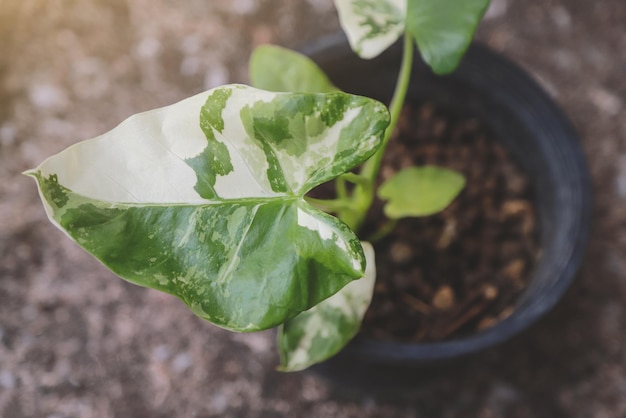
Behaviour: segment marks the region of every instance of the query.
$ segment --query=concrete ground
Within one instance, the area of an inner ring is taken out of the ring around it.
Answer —
[[[492,349],[459,366],[457,373],[426,382],[405,401],[385,402],[366,396],[344,398],[310,373],[284,374],[273,371],[277,361],[272,334],[233,335],[197,319],[176,299],[120,281],[47,222],[32,181],[19,174],[74,142],[105,132],[131,114],[171,103],[207,88],[228,82],[247,82],[246,63],[253,46],[268,42],[294,47],[339,29],[332,0],[234,0],[230,1],[106,0],[0,0],[0,416],[5,417],[458,417],[626,417],[626,90],[626,6],[622,0],[494,0],[477,38],[516,61],[537,78],[569,114],[581,136],[595,186],[594,226],[589,251],[580,277],[556,309],[537,325],[501,348]]]

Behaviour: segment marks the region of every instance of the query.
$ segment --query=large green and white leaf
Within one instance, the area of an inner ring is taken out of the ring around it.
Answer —
[[[335,0],[341,24],[353,50],[363,58],[373,58],[381,53],[394,42],[406,31],[414,37],[425,62],[430,65],[435,73],[444,74],[454,70],[471,42],[478,24],[486,11],[490,0]]]
[[[303,198],[307,191],[349,169],[370,156],[379,145],[389,116],[385,106],[370,99],[342,94],[278,94],[234,84],[211,90],[173,105],[131,117],[109,133],[78,144],[49,159],[28,174],[36,178],[48,217],[74,240],[120,276],[132,282],[176,295],[201,317],[231,330],[250,331],[276,326],[330,296],[352,280],[363,276],[365,261],[359,240],[342,222],[308,205]]]
[[[250,60],[249,71],[251,83],[255,87],[270,91],[279,92],[329,93],[339,91],[330,81],[324,72],[311,59],[304,55],[288,49],[273,45],[261,45],[254,50]]]
[[[384,207],[385,215],[392,219],[397,219],[405,217],[414,217],[431,215],[439,212],[446,208],[461,191],[465,185],[465,180],[464,176],[452,170],[435,166],[423,166],[419,167],[409,167],[397,173],[382,184],[378,190],[378,197],[387,201]]]
[[[340,23],[347,36],[353,50],[361,57],[366,59],[374,58],[390,46],[404,33],[407,4],[407,0],[334,0],[338,12]]]
[[[467,49],[473,37],[477,27],[488,7],[490,0],[409,0],[407,9],[406,30],[414,36],[424,61],[430,65],[435,73],[442,74],[452,72],[458,65],[463,55]]]
[[[336,294],[310,309],[298,315],[281,326],[278,336],[278,344],[281,360],[280,370],[287,371],[298,371],[325,360],[337,353],[358,333],[363,318],[372,298],[376,274],[374,250],[370,243],[362,242],[367,262],[367,266],[364,277],[347,285]]]

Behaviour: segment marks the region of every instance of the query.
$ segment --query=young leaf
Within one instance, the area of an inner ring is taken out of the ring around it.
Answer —
[[[359,56],[366,59],[374,58],[390,46],[404,33],[407,4],[407,0],[335,0],[341,25],[345,32],[352,48]]]
[[[370,243],[362,242],[367,262],[367,266],[364,277],[347,285],[336,294],[310,309],[283,324],[280,328],[278,336],[278,344],[281,360],[280,371],[298,371],[325,360],[331,357],[343,348],[358,332],[363,318],[372,298],[376,273],[375,267],[374,250]]]
[[[131,117],[109,133],[78,144],[49,159],[28,174],[35,177],[49,218],[79,244],[125,280],[177,295],[195,314],[225,328],[242,332],[264,329],[280,324],[334,294],[346,284],[363,275],[365,260],[359,240],[342,222],[308,205],[302,197],[313,187],[353,167],[371,155],[379,145],[389,117],[385,106],[373,100],[344,94],[277,94],[238,85],[220,87],[173,105]]]
[[[414,217],[431,215],[441,211],[447,207],[463,188],[466,182],[462,175],[444,168],[432,166],[424,166],[422,167],[410,167],[401,171],[383,183],[378,190],[378,196],[383,200],[388,200],[384,208],[385,214],[392,219],[397,219],[405,217]]]
[[[414,36],[424,61],[430,65],[435,73],[442,74],[452,72],[458,65],[473,37],[477,27],[489,4],[490,0],[408,0],[406,23],[406,30]]]
[[[250,60],[249,71],[251,83],[255,87],[274,92],[292,92],[327,93],[339,91],[330,81],[326,75],[311,59],[297,52],[274,45],[261,45],[255,49]]]

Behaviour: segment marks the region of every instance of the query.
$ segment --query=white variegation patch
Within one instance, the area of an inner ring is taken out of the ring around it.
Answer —
[[[206,203],[194,188],[197,179],[195,171],[183,160],[200,155],[208,141],[199,126],[199,110],[214,90],[197,95],[170,106],[134,115],[106,134],[75,145],[43,162],[36,170],[44,176],[56,174],[60,184],[83,196],[103,201],[133,203]],[[215,190],[222,199],[279,196],[271,188],[267,174],[268,162],[265,154],[256,141],[248,135],[240,117],[242,109],[259,102],[270,103],[275,97],[289,93],[275,93],[240,85],[226,86],[232,93],[223,112],[224,128],[221,133],[214,130],[215,138],[227,147],[233,167],[231,172],[216,178]],[[338,139],[342,130],[361,113],[361,108],[350,108],[340,121],[309,141],[310,151],[299,157],[276,151],[291,190],[298,193],[309,178],[310,172],[322,158],[333,156],[337,151]],[[378,138],[360,138],[359,148],[373,148]]]
[[[322,240],[328,240],[333,238],[333,231],[320,221],[320,219],[303,210],[302,208],[298,208],[297,216],[298,225],[308,229],[315,232],[319,235]]]
[[[233,171],[226,175],[218,177],[215,186],[216,191],[221,197],[234,199],[248,196],[273,196],[277,194],[272,191],[266,172],[268,165],[266,157],[258,143],[248,136],[240,116],[242,109],[257,102],[270,102],[280,93],[273,93],[245,86],[238,86],[232,89],[232,93],[223,112],[224,120],[224,128],[221,133],[214,131],[217,140],[225,144],[229,150]]]
[[[204,201],[194,189],[197,174],[183,161],[200,153],[206,145],[206,138],[199,125],[198,113],[210,93],[205,92],[170,106],[134,115],[109,132],[90,140],[79,143],[44,161],[36,170],[46,177],[51,174],[57,174],[59,183],[78,194],[101,201],[136,203],[200,203]]]
[[[407,8],[407,0],[334,0],[338,12],[341,25],[345,32],[352,48],[360,56],[365,59],[374,58],[390,46],[404,33]]]

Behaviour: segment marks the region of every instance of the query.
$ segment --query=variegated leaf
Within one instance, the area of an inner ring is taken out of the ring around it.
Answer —
[[[404,33],[407,5],[407,0],[334,0],[338,12],[341,25],[345,32],[352,48],[360,57],[368,59],[377,56],[392,44]]]
[[[281,326],[278,337],[278,344],[281,360],[280,369],[284,371],[294,371],[301,370],[327,359],[338,352],[358,333],[363,318],[372,298],[376,274],[374,254],[374,250],[370,243],[362,242],[367,264],[364,277],[347,285],[336,294],[310,309],[298,315]]]
[[[133,116],[108,133],[76,145],[49,159],[30,173],[37,181],[49,218],[80,245],[123,278],[140,285],[162,290],[180,298],[199,316],[230,330],[251,331],[272,327],[317,304],[363,274],[365,261],[359,239],[340,221],[308,205],[303,197],[309,190],[362,162],[378,147],[389,116],[383,104],[365,98],[343,94],[277,94],[238,85],[217,88],[168,107]]]
[[[273,45],[261,45],[255,49],[250,60],[249,70],[251,83],[255,87],[270,91],[283,92],[329,93],[339,91],[330,81],[326,75],[311,59],[304,55],[288,49]]]

